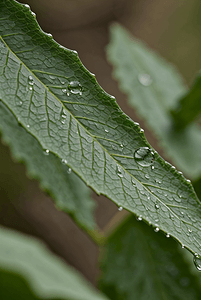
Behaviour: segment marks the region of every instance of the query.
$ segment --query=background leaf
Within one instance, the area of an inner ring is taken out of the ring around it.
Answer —
[[[185,97],[183,97],[178,104],[178,105],[174,111],[172,111],[172,116],[173,116],[176,127],[176,128],[180,130],[183,129],[189,124],[196,120],[197,118],[201,113],[201,75],[199,74],[196,79],[192,87]]]
[[[103,295],[99,294],[94,288],[71,267],[67,265],[60,259],[52,254],[37,240],[20,234],[16,232],[1,227],[0,230],[0,292],[1,299],[9,300],[36,299],[51,299],[94,300],[108,299]]]
[[[194,263],[189,264],[183,255],[184,250],[178,248],[178,244],[171,238],[167,239],[161,232],[155,233],[152,229],[141,222],[137,222],[132,215],[123,224],[118,227],[113,235],[109,238],[104,255],[100,285],[102,290],[112,299],[118,300],[122,299],[126,300],[137,299],[143,300],[147,298],[151,300],[175,299],[180,300],[193,300],[200,299],[201,287],[200,275],[197,270],[195,274],[191,272],[191,267]]]
[[[134,213],[157,228],[169,233],[194,253],[201,253],[201,238],[200,234],[201,218],[201,210],[200,203],[195,194],[190,183],[168,163],[152,150],[146,140],[142,129],[120,110],[114,98],[105,93],[97,83],[94,77],[82,65],[76,53],[62,48],[49,37],[42,32],[27,7],[9,0],[0,2],[0,28],[1,38],[0,42],[1,58],[0,78],[1,84],[0,97],[24,128],[38,140],[42,147],[57,155],[62,159],[66,160],[69,166],[89,185],[99,194],[104,194],[117,204]]]
[[[173,121],[170,111],[176,108],[181,98],[187,91],[182,79],[173,66],[154,53],[140,41],[134,38],[120,25],[113,25],[111,28],[111,41],[107,50],[108,58],[114,67],[114,76],[119,82],[120,89],[128,95],[129,104],[136,109],[140,116],[144,118],[149,128],[156,134],[163,146],[166,153],[170,156],[173,161],[185,174],[193,179],[197,178],[201,173],[201,132],[194,123],[181,132],[173,131]]]

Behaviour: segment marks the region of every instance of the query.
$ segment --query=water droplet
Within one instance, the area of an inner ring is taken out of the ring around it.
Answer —
[[[62,160],[62,164],[67,164],[67,160],[63,159]]]
[[[107,134],[109,132],[106,128],[105,131]]]
[[[150,200],[150,196],[148,196],[148,200]]]
[[[52,34],[50,33],[46,33],[47,36],[52,38]]]
[[[159,205],[157,204],[155,204],[155,208],[158,209],[159,209]]]
[[[131,180],[133,186],[136,186],[136,184],[133,178]]]
[[[159,232],[159,228],[157,226],[154,230],[155,232]]]
[[[141,214],[138,218],[137,216],[137,221],[142,221],[142,218]]]
[[[21,101],[20,100],[19,105],[22,105],[23,102]]]
[[[192,233],[192,230],[190,229],[187,230],[189,231],[187,232]]]
[[[123,209],[123,207],[121,206],[117,209],[120,211],[124,210]]]
[[[63,124],[65,124],[65,120],[64,120],[60,122]]]
[[[67,172],[69,175],[71,173],[72,169],[70,167]]]
[[[151,169],[154,170],[154,166],[152,164]]]
[[[65,93],[68,91],[66,89],[62,89],[62,92]]]
[[[135,125],[139,126],[139,123],[138,122],[134,122]]]
[[[27,128],[31,127],[29,126],[31,125],[27,125]]]
[[[146,174],[145,177],[147,179],[149,179],[150,178],[148,174]]]
[[[140,132],[144,132],[144,128],[143,130],[141,127]]]
[[[82,95],[82,88],[81,84],[77,81],[71,81],[68,86],[69,91],[74,94],[78,94]]]
[[[44,152],[45,155],[49,155],[49,150],[47,148]]]
[[[119,177],[123,177],[122,171],[119,165],[118,167],[117,165],[116,170],[117,174]]]
[[[186,181],[189,183],[191,183],[191,180],[187,179]]]
[[[33,77],[31,75],[28,77],[29,81],[33,81]]]
[[[134,153],[134,158],[136,162],[140,165],[145,167],[149,166],[153,163],[154,159],[154,156],[152,150],[147,147],[141,147],[137,149]]]
[[[65,82],[63,81],[61,81],[61,83],[63,86]]]
[[[176,169],[175,166],[171,166],[172,169]]]
[[[155,182],[161,184],[161,181],[159,179],[155,179]]]
[[[32,90],[34,88],[31,86],[30,85],[29,90]]]
[[[36,14],[35,13],[31,11],[31,13],[35,18],[36,16]]]
[[[123,144],[120,144],[120,147],[123,148],[124,147]]]
[[[186,248],[185,247],[182,243],[182,249]]]
[[[193,261],[195,266],[198,271],[201,271],[201,257],[198,255],[194,255]]]
[[[30,6],[28,4],[24,4],[25,7],[29,9],[30,9]]]
[[[65,113],[64,115],[60,116],[65,119],[66,117]]]
[[[184,174],[180,171],[178,171],[178,174],[182,175]]]
[[[143,73],[144,74],[139,74],[138,77],[139,82],[144,86],[148,86],[151,85],[152,81],[151,76],[149,74]]]
[[[167,232],[166,237],[169,238],[170,236],[169,232],[168,234]]]

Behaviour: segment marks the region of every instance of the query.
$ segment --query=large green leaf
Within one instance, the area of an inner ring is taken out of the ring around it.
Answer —
[[[160,142],[164,147],[165,151],[179,168],[186,174],[193,179],[197,178],[201,173],[201,132],[194,123],[183,130],[182,133],[174,130],[172,117],[170,111],[176,108],[181,98],[188,91],[183,83],[181,77],[175,69],[175,68],[153,52],[138,40],[133,38],[124,28],[119,25],[115,25],[111,27],[111,41],[107,50],[108,58],[110,62],[114,65],[114,76],[118,79],[121,90],[128,95],[129,104],[136,109],[140,116],[144,118],[148,126],[157,136]]]
[[[111,299],[118,300],[130,300],[134,299],[145,300],[169,300],[196,300],[200,299],[201,291],[201,283],[199,273],[194,267],[197,273],[192,272],[193,262],[189,263],[185,258],[182,252],[186,250],[178,249],[178,244],[171,238],[167,239],[162,233],[156,233],[142,222],[137,222],[132,215],[124,224],[123,223],[109,239],[106,248],[102,268],[102,274],[100,284],[101,288]]]
[[[181,99],[176,108],[172,113],[175,122],[176,128],[180,130],[185,128],[189,123],[191,123],[196,120],[196,119],[201,113],[201,74],[199,74],[196,79],[190,91]]]
[[[27,237],[19,233],[0,227],[0,299],[4,300],[55,299],[96,300],[107,299],[105,296],[100,294],[94,290],[86,280],[77,272],[71,267],[67,265],[60,259],[48,251],[41,242],[33,238]]]
[[[57,207],[58,208],[70,214],[80,226],[86,229],[93,229],[95,225],[92,212],[94,207],[94,203],[90,197],[90,191],[82,181],[74,173],[70,171],[66,164],[62,163],[60,159],[51,153],[44,152],[36,139],[32,135],[28,134],[24,128],[18,124],[17,120],[8,108],[0,101],[0,129],[2,133],[4,141],[10,146],[13,154],[17,160],[25,162],[28,169],[29,175],[40,180],[41,187],[51,194]]]
[[[201,221],[201,209],[200,204],[189,182],[169,164],[153,151],[146,140],[142,129],[120,110],[114,98],[105,93],[97,83],[93,75],[89,73],[81,63],[76,53],[61,47],[47,35],[41,31],[29,9],[11,0],[0,1],[0,67],[0,98],[25,129],[38,140],[43,149],[47,149],[62,159],[90,186],[99,194],[104,194],[118,205],[127,209],[154,226],[169,233],[194,253],[201,253],[201,237],[200,233]]]

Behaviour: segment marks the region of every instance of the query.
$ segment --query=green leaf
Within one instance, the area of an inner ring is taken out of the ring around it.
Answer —
[[[60,259],[47,250],[42,243],[35,239],[1,227],[0,232],[0,298],[3,299],[15,300],[30,299],[57,299],[96,300],[107,299],[105,296],[97,293],[83,277],[71,267],[67,265]]]
[[[11,147],[12,153],[17,160],[25,162],[28,170],[28,174],[34,178],[39,179],[42,188],[48,192],[55,200],[56,207],[70,214],[75,221],[82,227],[86,229],[95,229],[95,224],[92,212],[94,207],[94,203],[90,197],[90,191],[82,181],[72,171],[70,174],[68,166],[62,163],[60,159],[51,153],[46,153],[41,147],[36,139],[32,135],[28,134],[24,128],[20,126],[14,116],[2,102],[0,102],[0,130],[2,133],[3,140]]]
[[[178,104],[178,105],[174,111],[172,111],[172,114],[175,122],[176,128],[180,130],[185,128],[188,125],[194,121],[201,113],[201,74],[199,74],[196,79],[190,91],[182,98]]]
[[[164,235],[159,232],[155,233],[152,229],[141,222],[137,222],[133,216],[126,220],[109,239],[107,244],[102,267],[102,274],[100,282],[101,289],[112,299],[118,300],[137,299],[143,300],[148,298],[150,300],[164,300],[172,299],[183,300],[193,300],[200,299],[201,287],[200,275],[195,268],[196,274],[192,273],[191,268],[193,264],[186,261],[183,255],[184,250],[178,248],[178,244],[171,238],[167,239]]]
[[[188,91],[183,82],[181,77],[173,66],[154,53],[140,41],[134,38],[120,25],[113,25],[111,28],[111,41],[107,50],[108,58],[114,67],[114,76],[119,82],[120,89],[128,95],[129,104],[136,109],[140,116],[144,118],[148,126],[157,136],[165,151],[171,158],[174,163],[187,175],[193,179],[197,178],[201,173],[201,131],[193,124],[189,126],[181,133],[174,130],[172,117],[170,111],[176,108],[181,98]]]
[[[0,98],[25,129],[38,140],[43,149],[47,149],[62,159],[67,161],[72,170],[99,194],[105,195],[118,205],[123,207],[141,217],[150,224],[172,235],[194,253],[201,253],[201,238],[200,234],[201,220],[201,209],[200,204],[189,182],[169,164],[162,159],[157,153],[152,150],[139,126],[121,111],[114,98],[105,93],[97,83],[93,75],[89,73],[81,63],[76,53],[61,47],[50,37],[42,32],[27,7],[20,5],[12,0],[0,1],[0,67]]]

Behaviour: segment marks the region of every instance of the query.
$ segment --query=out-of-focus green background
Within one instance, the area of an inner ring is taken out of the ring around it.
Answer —
[[[29,0],[20,2],[29,4],[37,16],[37,20],[44,31],[52,33],[55,40],[68,48],[77,50],[83,63],[96,77],[100,85],[109,93],[115,96],[120,106],[133,120],[138,121],[145,130],[145,135],[152,146],[156,148],[161,155],[168,160],[163,150],[158,147],[157,141],[150,131],[128,106],[126,98],[118,89],[117,82],[112,79],[112,69],[106,59],[105,48],[109,41],[109,25],[113,22],[119,22],[132,32],[134,36],[143,40],[161,55],[174,64],[183,75],[188,85],[190,85],[196,73],[201,67],[201,38],[200,34],[201,26],[201,2],[197,0],[145,0],[62,0]],[[40,191],[38,181],[30,180],[26,175],[26,167],[12,160],[8,147],[0,143],[0,224],[11,227],[42,238],[52,250],[84,274],[95,285],[95,279],[98,274],[97,262],[98,258],[98,248],[71,220],[67,215],[62,212],[57,211],[49,197]],[[116,205],[102,196],[98,197],[94,195],[94,199],[97,203],[96,217],[98,225],[103,228],[117,211]]]

